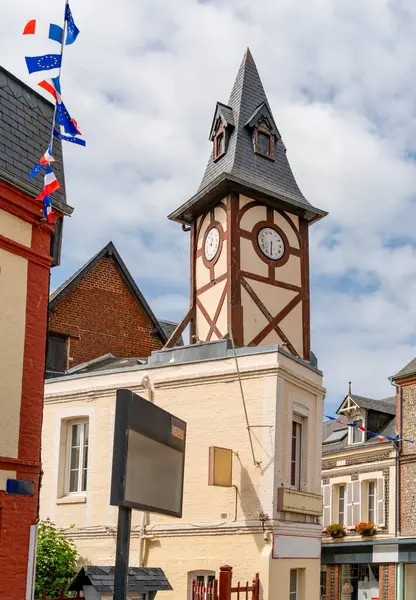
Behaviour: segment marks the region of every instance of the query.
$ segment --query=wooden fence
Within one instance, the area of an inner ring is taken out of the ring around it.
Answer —
[[[42,596],[42,600],[81,600],[84,598],[79,591],[77,592],[76,596],[65,596],[63,591],[62,589],[58,598],[49,598],[48,599],[46,590],[44,590]]]
[[[248,580],[244,586],[239,581],[236,586],[232,586],[232,567],[228,566],[224,566],[220,568],[219,581],[216,579],[206,585],[201,581],[192,581],[192,600],[232,600],[232,594],[236,594],[236,600],[259,600],[259,575],[258,572],[250,585]]]

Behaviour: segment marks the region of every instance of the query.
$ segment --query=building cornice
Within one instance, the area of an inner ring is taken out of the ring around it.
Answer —
[[[56,393],[48,392],[48,388],[53,386],[54,382],[50,380],[45,383],[45,404],[59,403],[63,402],[92,400],[115,395],[117,388],[126,387],[132,391],[140,394],[146,391],[140,383],[119,382],[104,386],[89,386],[76,390],[64,391]],[[192,387],[199,385],[232,383],[238,381],[238,375],[235,370],[228,369],[227,371],[217,371],[211,374],[188,374],[181,377],[180,375],[157,379],[152,377],[152,384],[155,390],[162,390]],[[298,375],[286,367],[279,365],[262,367],[257,365],[254,367],[240,368],[240,376],[242,380],[257,379],[267,376],[283,377],[287,381],[296,385],[313,394],[321,396],[325,395],[325,389]],[[116,374],[110,374],[112,380],[116,379]],[[149,371],[141,370],[143,375]],[[97,373],[97,377],[103,376]],[[91,379],[87,381],[94,383]]]
[[[236,521],[238,522],[207,523],[193,524],[189,523],[169,524],[156,524],[147,526],[144,538],[151,541],[161,538],[172,537],[183,537],[229,535],[261,535],[267,538],[273,535],[294,535],[295,530],[297,537],[309,537],[321,538],[322,530],[321,525],[276,521],[268,521],[264,529],[258,521]],[[73,527],[64,530],[67,535],[74,539],[101,538],[112,536],[116,537],[116,526],[97,526],[81,528]],[[131,538],[140,538],[140,527],[133,527],[131,533]]]

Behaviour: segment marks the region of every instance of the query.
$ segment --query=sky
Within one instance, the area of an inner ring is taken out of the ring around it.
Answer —
[[[180,321],[189,306],[189,235],[165,217],[193,195],[199,186],[211,150],[208,136],[216,101],[227,102],[245,47],[250,46],[299,186],[309,201],[330,214],[310,230],[312,329],[312,348],[318,359],[327,391],[326,412],[332,414],[345,395],[351,380],[353,393],[380,399],[394,394],[387,378],[416,356],[416,94],[416,55],[414,37],[416,26],[416,3],[412,0],[255,0],[176,0],[170,3],[165,0],[71,0],[72,13],[81,32],[75,44],[65,48],[61,85],[65,102],[87,141],[86,149],[67,144],[64,149],[67,201],[76,211],[65,223],[62,265],[53,271],[52,286],[56,287],[111,239],[158,317]],[[64,0],[20,0],[0,7],[0,64],[34,87],[39,78],[28,76],[23,56],[55,50],[47,42],[20,35],[25,23],[32,18],[61,23]]]

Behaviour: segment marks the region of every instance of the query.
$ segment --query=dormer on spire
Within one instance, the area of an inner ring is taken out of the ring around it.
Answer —
[[[325,216],[326,212],[312,206],[306,199],[299,188],[287,159],[286,148],[276,124],[254,60],[248,47],[240,65],[227,105],[217,101],[209,136],[213,146],[206,170],[196,195],[169,215],[170,219],[188,224],[211,208],[228,193],[237,190],[249,197],[260,199],[270,206],[284,208],[294,211],[301,215],[311,224]]]
[[[213,158],[214,162],[220,158],[226,153],[231,133],[234,127],[234,121],[232,108],[219,102],[217,102],[216,110],[214,116],[209,136],[209,140],[213,142]]]

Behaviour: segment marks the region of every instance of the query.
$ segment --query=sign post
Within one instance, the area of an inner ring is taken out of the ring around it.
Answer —
[[[110,504],[119,507],[114,588],[114,600],[126,600],[132,509],[178,517],[182,516],[186,423],[129,390],[121,389],[117,391]]]

